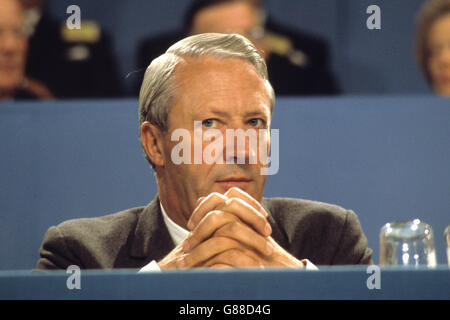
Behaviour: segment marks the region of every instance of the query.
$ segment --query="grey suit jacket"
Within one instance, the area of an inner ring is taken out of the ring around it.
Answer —
[[[175,247],[163,219],[159,204],[159,199],[157,196],[148,206],[131,209],[97,218],[85,218],[66,221],[57,226],[50,227],[46,234],[40,249],[40,258],[37,264],[37,269],[65,269],[70,265],[77,265],[83,269],[134,268],[141,268],[153,260],[159,261]],[[305,200],[282,198],[264,198],[262,204],[270,216],[268,220],[273,229],[272,236],[277,243],[299,259],[308,259],[316,265],[372,264],[372,250],[367,247],[367,241],[357,217],[353,212],[334,205]]]

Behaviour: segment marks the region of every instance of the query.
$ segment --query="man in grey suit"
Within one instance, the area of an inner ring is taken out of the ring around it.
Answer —
[[[139,268],[143,271],[194,268],[274,267],[313,268],[317,265],[369,264],[372,254],[357,217],[353,212],[333,205],[298,199],[263,199],[264,188],[269,165],[267,156],[270,145],[270,123],[276,97],[269,82],[265,62],[258,50],[244,37],[234,34],[201,34],[183,39],[172,46],[163,55],[152,61],[145,74],[139,97],[139,113],[141,141],[145,156],[154,170],[158,186],[158,194],[148,206],[136,208],[98,218],[70,220],[49,229],[41,247],[37,269],[61,269],[73,264],[86,269],[111,268]],[[240,134],[228,136],[229,131],[244,133],[245,144],[233,143]],[[254,146],[249,133],[254,133],[258,143]]]

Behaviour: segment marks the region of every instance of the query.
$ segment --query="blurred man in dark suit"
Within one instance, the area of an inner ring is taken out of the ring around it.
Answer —
[[[250,39],[266,59],[270,76],[270,80],[277,95],[330,95],[339,93],[339,88],[330,70],[327,45],[323,40],[301,32],[291,30],[276,23],[270,19],[266,19],[266,15],[263,6],[263,1],[259,0],[194,0],[185,16],[184,30],[169,32],[154,38],[146,39],[140,46],[138,55],[138,68],[144,68],[152,60],[164,52],[165,48],[188,35],[211,32],[228,33],[238,33]],[[142,80],[140,76],[138,83]]]
[[[57,98],[98,98],[117,97],[123,95],[122,85],[118,73],[109,38],[101,29],[99,25],[92,21],[81,21],[81,29],[68,29],[65,22],[59,22],[53,19],[45,10],[46,0],[21,0],[25,5],[32,34],[29,41],[29,54],[26,69],[27,73],[47,84]]]

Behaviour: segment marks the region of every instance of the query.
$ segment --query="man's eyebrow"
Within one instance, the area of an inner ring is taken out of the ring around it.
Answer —
[[[220,110],[216,109],[218,110],[209,110],[210,113],[223,117],[225,117],[229,116],[229,112],[227,112]]]
[[[246,117],[261,116],[266,117],[266,114],[264,112],[260,111],[251,111],[253,112],[249,112],[245,114]]]
[[[252,117],[257,116],[266,118],[266,114],[263,111],[257,110],[253,111],[247,112],[243,115],[247,118],[248,117]],[[216,109],[212,110],[208,110],[208,114],[209,113],[222,117],[228,117],[230,116],[230,112],[227,112],[219,109]]]

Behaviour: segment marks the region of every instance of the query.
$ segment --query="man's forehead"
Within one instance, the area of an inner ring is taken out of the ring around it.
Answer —
[[[180,112],[198,115],[206,113],[230,116],[234,115],[244,116],[268,114],[270,118],[270,97],[264,81],[250,62],[239,58],[223,58],[211,56],[206,56],[198,58],[183,58],[177,66],[174,75],[174,106],[179,105],[171,116],[178,116]]]
[[[250,62],[238,57],[222,57],[211,54],[199,57],[181,57],[181,58],[175,69],[175,77],[179,80],[183,80],[185,73],[191,73],[196,74],[204,72],[212,73],[216,73],[237,70],[244,72],[257,73],[256,69]]]
[[[174,71],[173,82],[174,87],[177,90],[181,88],[191,92],[194,88],[199,89],[207,89],[212,91],[216,90],[222,86],[236,85],[241,84],[248,86],[252,85],[256,91],[265,91],[265,86],[264,81],[254,66],[250,62],[240,58],[230,57],[223,58],[210,55],[197,58],[193,58],[189,57],[180,59]]]

